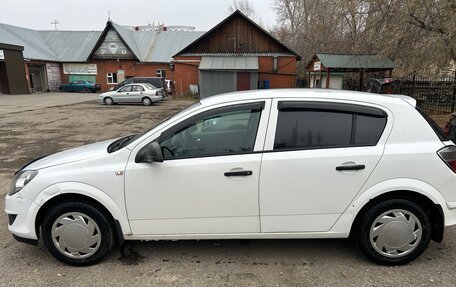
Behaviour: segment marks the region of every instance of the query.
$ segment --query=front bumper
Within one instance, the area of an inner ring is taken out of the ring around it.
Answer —
[[[14,237],[18,240],[24,242],[38,240],[35,225],[35,220],[36,216],[39,206],[34,202],[24,197],[19,192],[11,196],[6,195],[5,204],[5,211],[8,217],[16,217],[8,225],[8,229],[12,232]]]

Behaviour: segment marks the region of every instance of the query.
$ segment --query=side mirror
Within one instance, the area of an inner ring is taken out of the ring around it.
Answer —
[[[159,162],[163,162],[163,154],[160,146],[158,142],[152,142],[152,143],[142,148],[137,154],[135,160],[136,163],[148,163]]]

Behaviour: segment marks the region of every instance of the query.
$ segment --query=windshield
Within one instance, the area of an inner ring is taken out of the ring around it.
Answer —
[[[125,137],[116,140],[109,145],[107,149],[108,153],[111,153],[121,149],[127,145],[135,141],[147,133],[161,124],[166,121],[174,118],[192,109],[197,106],[202,105],[199,101],[188,106],[172,115],[165,118],[150,128],[138,134],[129,135]]]

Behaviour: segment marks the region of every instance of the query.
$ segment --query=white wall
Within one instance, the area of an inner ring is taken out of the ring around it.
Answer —
[[[329,88],[333,89],[337,89],[341,90],[343,86],[343,75],[341,74],[331,74],[330,77],[330,81]],[[315,78],[315,77],[319,78],[319,75],[311,75],[310,78],[310,88],[320,88],[318,85],[314,86]],[[326,87],[326,76],[323,74],[321,79],[321,88],[327,88]]]

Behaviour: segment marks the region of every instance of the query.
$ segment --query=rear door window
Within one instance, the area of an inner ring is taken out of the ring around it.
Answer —
[[[279,111],[274,144],[274,150],[305,149],[325,148],[359,146],[375,146],[378,142],[386,125],[387,115],[384,111],[376,108],[345,104],[322,103],[290,102],[279,102]]]
[[[132,89],[132,91],[136,92],[140,92],[145,90],[144,89],[143,87],[138,85],[134,85]]]
[[[376,145],[381,136],[383,131],[386,124],[386,117],[374,117],[372,116],[355,114],[356,118],[354,134],[354,140],[353,144],[358,145]]]

